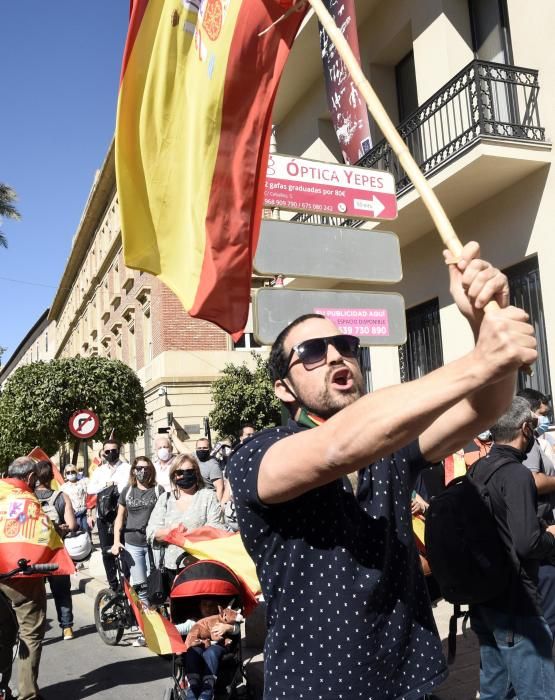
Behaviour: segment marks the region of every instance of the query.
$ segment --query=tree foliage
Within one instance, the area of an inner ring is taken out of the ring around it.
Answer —
[[[3,218],[20,219],[20,214],[15,205],[17,198],[16,192],[6,184],[0,183],[0,219]],[[4,234],[0,230],[0,247],[7,248],[7,240]]]
[[[268,374],[267,363],[258,353],[252,353],[257,366],[252,371],[245,362],[240,366],[226,364],[221,376],[212,384],[212,396],[214,403],[214,408],[209,415],[212,428],[223,438],[237,438],[242,423],[251,422],[257,430],[279,424],[281,420],[281,404],[274,395],[273,386]]]
[[[38,445],[49,454],[53,454],[66,442],[73,439],[68,428],[69,418],[77,409],[92,409],[99,416],[100,426],[95,439],[101,440],[109,436],[113,428],[116,438],[123,442],[134,441],[145,428],[146,416],[143,390],[137,375],[121,361],[98,357],[57,359],[49,362],[38,362],[20,367],[9,378],[0,397],[0,465],[5,466],[16,457],[25,454]]]

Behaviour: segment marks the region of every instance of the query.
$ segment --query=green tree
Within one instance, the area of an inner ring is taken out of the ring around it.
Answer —
[[[0,183],[0,218],[8,218],[16,220],[20,219],[21,217],[19,212],[15,206],[15,202],[17,199],[17,194],[12,188],[5,184]],[[6,236],[0,230],[0,246],[6,248],[8,247]]]
[[[245,362],[240,366],[226,364],[221,376],[212,384],[212,396],[214,403],[214,407],[210,414],[210,420],[212,428],[223,438],[234,438],[238,436],[241,424],[245,422],[250,422],[258,429],[281,424],[281,404],[274,395],[273,386],[268,374],[267,363],[258,353],[252,353],[257,366],[252,371]]]
[[[18,368],[7,381],[0,397],[0,466],[5,466],[17,456],[25,454],[38,445],[49,454],[55,453],[63,443],[74,439],[68,429],[69,418],[77,409],[91,409],[99,416],[100,426],[95,439],[101,440],[109,436],[113,428],[117,438],[123,442],[133,441],[145,429],[146,415],[143,389],[136,374],[122,362],[99,357],[58,359],[48,362],[36,362]]]

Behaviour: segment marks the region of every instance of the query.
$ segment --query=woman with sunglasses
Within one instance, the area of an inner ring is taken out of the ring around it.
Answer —
[[[129,554],[133,563],[129,562],[131,582],[137,591],[140,598],[147,604],[145,585],[150,568],[146,532],[147,523],[159,497],[164,491],[163,487],[156,485],[156,473],[153,463],[147,457],[139,456],[133,461],[130,472],[129,484],[121,492],[118,503],[118,510],[114,526],[114,543],[111,549],[111,553],[117,555],[123,547]],[[126,530],[125,539],[125,545],[122,544],[121,531],[124,526]]]
[[[90,530],[86,507],[88,478],[78,479],[78,470],[74,464],[69,464],[65,466],[63,474],[65,481],[60,490],[68,495],[72,505],[79,530],[86,532]]]
[[[189,454],[183,454],[176,457],[171,467],[169,476],[171,488],[170,493],[159,498],[150,518],[147,528],[147,537],[150,543],[161,543],[171,530],[181,524],[190,530],[206,525],[224,529],[221,508],[214,491],[204,487],[204,482],[196,458]],[[177,559],[183,553],[183,549],[174,545],[169,545],[165,551],[164,566],[171,574],[177,571]]]

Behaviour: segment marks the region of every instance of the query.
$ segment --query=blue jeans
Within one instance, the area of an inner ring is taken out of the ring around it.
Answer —
[[[217,676],[218,669],[221,659],[226,649],[220,644],[213,644],[205,650],[202,646],[189,647],[185,655],[185,671],[187,675],[192,674],[198,675],[201,679],[205,676]]]
[[[62,629],[73,626],[73,618],[70,575],[54,575],[48,577],[48,580],[55,605],[59,624]]]
[[[148,575],[150,571],[150,564],[146,546],[139,546],[125,543],[125,549],[131,556],[133,564],[130,563],[130,574],[131,582],[138,594],[141,600],[148,602],[146,595],[146,591],[145,586]]]
[[[519,616],[507,614],[484,606],[474,606],[471,611],[471,627],[478,636],[480,647],[480,700],[502,700],[516,696],[520,700],[555,700],[555,670],[552,658],[552,634],[544,618],[537,616]]]
[[[86,532],[90,531],[87,521],[87,511],[85,510],[79,513],[75,513],[76,522],[79,530]]]

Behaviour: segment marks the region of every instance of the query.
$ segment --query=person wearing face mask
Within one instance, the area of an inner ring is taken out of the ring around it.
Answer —
[[[65,466],[63,474],[65,479],[64,483],[61,487],[61,491],[68,495],[72,504],[78,529],[87,532],[90,530],[87,515],[87,509],[86,505],[88,478],[79,478],[78,470],[72,463]]]
[[[537,421],[526,400],[515,396],[509,409],[491,429],[494,444],[488,455],[475,464],[474,469],[481,482],[490,474],[487,489],[496,527],[503,545],[513,565],[507,580],[499,582],[499,593],[495,598],[479,605],[471,606],[471,625],[478,637],[480,646],[480,695],[485,698],[513,697],[505,693],[511,685],[519,698],[553,699],[555,690],[555,672],[551,655],[553,636],[546,620],[538,587],[538,573],[541,560],[555,556],[555,525],[547,526],[536,515],[537,495],[533,478],[522,462],[533,447],[535,438],[534,433]]]
[[[120,457],[120,443],[116,440],[110,438],[103,443],[102,455],[104,463],[96,468],[87,486],[87,494],[92,495],[97,495],[105,489],[111,486],[115,486],[120,494],[128,484],[130,472],[130,465]],[[113,590],[117,590],[118,584],[116,563],[111,550],[114,543],[113,522],[108,521],[99,516],[97,520],[97,528],[104,566],[108,583]]]
[[[156,439],[154,444],[155,452],[155,456],[153,462],[156,472],[156,482],[162,486],[166,491],[170,491],[170,481],[169,476],[174,457],[172,450],[172,444],[170,438],[166,435],[159,435]]]
[[[131,582],[137,591],[141,600],[148,604],[145,587],[146,580],[150,569],[146,533],[146,527],[158,498],[164,491],[163,487],[156,484],[156,473],[153,463],[147,457],[141,456],[134,459],[131,467],[129,483],[121,492],[118,504],[118,511],[114,525],[114,543],[111,549],[112,554],[117,555],[123,547],[130,554],[132,562],[130,569]],[[121,540],[121,530],[124,526],[127,531],[125,537],[125,546]]]
[[[194,456],[183,454],[176,457],[170,471],[171,491],[159,497],[149,520],[146,532],[148,541],[155,547],[159,547],[171,530],[179,525],[184,525],[189,531],[205,525],[225,529],[220,506],[214,491],[205,487],[198,462]],[[183,549],[174,545],[169,545],[165,553],[164,565],[171,573],[177,570],[177,559],[183,553]]]
[[[205,437],[196,441],[196,455],[204,483],[208,489],[215,490],[217,499],[220,503],[224,494],[224,487],[223,472],[217,459],[211,456],[209,441]]]

